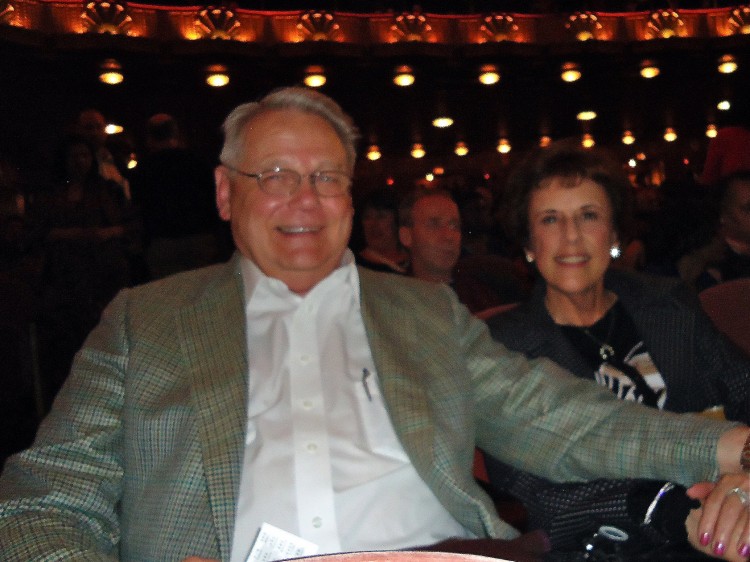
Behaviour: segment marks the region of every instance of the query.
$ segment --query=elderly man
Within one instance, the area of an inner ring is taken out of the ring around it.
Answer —
[[[353,215],[349,189],[355,156],[355,128],[332,100],[314,91],[292,88],[274,92],[258,103],[241,105],[224,121],[225,141],[216,175],[218,213],[230,223],[239,253],[227,264],[181,274],[124,292],[115,299],[81,351],[66,384],[31,449],[9,460],[0,483],[0,539],[3,560],[180,560],[191,556],[244,562],[259,527],[266,522],[317,544],[321,552],[408,548],[454,537],[515,537],[518,532],[497,518],[488,499],[470,475],[475,443],[511,464],[557,479],[634,475],[676,479],[687,484],[740,470],[740,452],[750,430],[742,426],[659,413],[617,400],[586,383],[572,385],[552,362],[530,362],[494,343],[483,323],[474,319],[446,287],[356,268],[347,246]],[[728,477],[715,486],[701,520],[690,527],[726,544],[749,541],[737,477]]]

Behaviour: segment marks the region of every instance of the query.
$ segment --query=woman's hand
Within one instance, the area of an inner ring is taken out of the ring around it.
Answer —
[[[699,483],[688,489],[687,493],[690,497],[700,500],[702,504],[701,508],[692,510],[686,521],[690,543],[697,549],[707,554],[732,561],[742,562],[750,560],[750,476],[746,473],[725,475],[716,483]]]

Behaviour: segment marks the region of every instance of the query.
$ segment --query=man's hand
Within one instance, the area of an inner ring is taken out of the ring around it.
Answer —
[[[487,557],[509,559],[518,562],[540,562],[550,550],[550,544],[549,539],[544,531],[532,531],[512,540],[492,539],[449,539],[436,544],[424,547],[417,550],[440,552],[448,552],[479,555]]]
[[[742,493],[737,493],[736,490],[750,494],[750,476],[744,473],[724,476],[716,483],[698,483],[686,491],[690,497],[700,500],[702,504],[701,508],[691,511],[686,521],[689,541],[697,549],[707,554],[730,561],[743,562],[750,560],[750,501],[743,501]]]

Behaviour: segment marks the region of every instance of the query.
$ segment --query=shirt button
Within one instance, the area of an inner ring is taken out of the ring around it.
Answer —
[[[322,521],[321,517],[315,517],[312,519],[312,523],[313,527],[318,528],[320,528],[322,525]]]
[[[311,358],[310,355],[306,354],[304,354],[299,357],[299,359],[300,363],[305,364],[309,363]]]
[[[308,443],[306,447],[307,451],[312,454],[312,453],[316,453],[318,449],[318,447],[316,443]]]
[[[313,403],[312,400],[307,399],[302,401],[302,405],[304,409],[308,410],[312,408],[313,407]]]

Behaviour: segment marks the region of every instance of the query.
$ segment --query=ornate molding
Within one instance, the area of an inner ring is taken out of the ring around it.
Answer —
[[[237,34],[241,28],[241,24],[232,10],[224,6],[206,6],[197,12],[195,19],[195,26],[199,34],[204,38],[227,40],[233,39]]]
[[[482,23],[480,26],[480,33],[489,41],[495,42],[510,41],[514,41],[519,29],[512,15],[505,13],[497,14],[493,13],[482,18]]]
[[[84,3],[84,7],[81,17],[89,32],[101,34],[126,35],[132,22],[132,20],[127,8],[124,4],[117,1],[101,0],[93,0]]]
[[[415,42],[428,42],[432,31],[432,28],[427,19],[423,14],[416,12],[404,12],[394,18],[394,22],[391,26],[391,32],[396,41]]]
[[[340,34],[340,27],[334,15],[325,11],[310,10],[300,15],[297,25],[297,28],[301,36],[302,40],[323,41],[334,41],[338,39]]]

